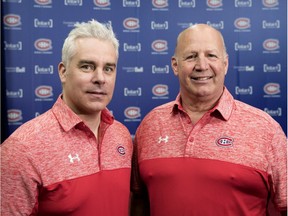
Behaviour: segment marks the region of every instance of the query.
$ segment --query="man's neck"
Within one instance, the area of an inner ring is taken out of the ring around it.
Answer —
[[[97,139],[98,137],[98,130],[100,125],[101,117],[101,112],[96,113],[98,114],[90,115],[79,115],[79,116],[83,121],[89,128],[94,134]]]

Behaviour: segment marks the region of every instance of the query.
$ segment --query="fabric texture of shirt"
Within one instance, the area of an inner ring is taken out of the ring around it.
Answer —
[[[149,196],[151,216],[206,215],[247,215],[252,216],[266,215],[269,201],[270,199],[280,211],[287,208],[287,139],[280,125],[264,111],[234,99],[225,87],[224,92],[216,106],[205,114],[197,123],[193,125],[188,115],[182,108],[179,94],[176,100],[155,108],[145,117],[136,131],[134,147],[134,156],[132,170],[132,183],[131,188],[132,192],[140,194],[147,188]]]
[[[129,207],[130,181],[132,149],[133,148],[131,136],[127,128],[119,122],[114,119],[107,109],[101,111],[101,119],[98,141],[92,132],[74,112],[59,97],[52,108],[45,113],[29,121],[18,128],[1,146],[1,216],[22,215],[44,215],[103,216],[127,216]]]

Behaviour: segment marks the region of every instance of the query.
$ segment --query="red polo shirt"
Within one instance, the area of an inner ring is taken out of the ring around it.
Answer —
[[[287,140],[284,133],[279,124],[275,121],[265,112],[233,99],[232,95],[225,89],[219,103],[202,117],[194,126],[180,104],[180,96],[174,101],[155,108],[145,117],[137,130],[135,138],[135,166],[133,170],[132,192],[141,193],[144,187],[148,188],[151,216],[206,215],[246,215],[253,216],[266,215],[268,201],[272,200],[278,209],[287,209]]]
[[[76,114],[69,109],[59,97],[52,109],[19,127],[1,146],[1,216],[22,215],[41,215],[106,216],[116,215],[123,216],[128,216],[130,186],[132,143],[131,136],[126,127],[114,119],[107,109],[102,112],[98,142],[94,135]]]

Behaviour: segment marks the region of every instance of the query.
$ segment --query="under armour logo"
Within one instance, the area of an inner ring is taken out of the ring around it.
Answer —
[[[166,143],[168,142],[169,137],[166,135],[164,139],[161,135],[158,139],[158,143],[161,143],[162,141]]]
[[[69,156],[68,156],[70,160],[70,163],[74,163],[74,160],[77,160],[79,163],[80,159],[78,154],[77,154],[73,157],[70,153]]]

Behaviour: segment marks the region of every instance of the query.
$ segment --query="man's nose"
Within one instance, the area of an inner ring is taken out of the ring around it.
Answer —
[[[204,57],[198,57],[196,61],[196,65],[195,66],[196,70],[202,70],[200,71],[204,70],[207,70],[208,68],[208,63],[206,58]]]
[[[94,71],[93,76],[92,80],[93,82],[94,83],[103,83],[105,82],[105,78],[104,71],[102,69],[98,68]]]

